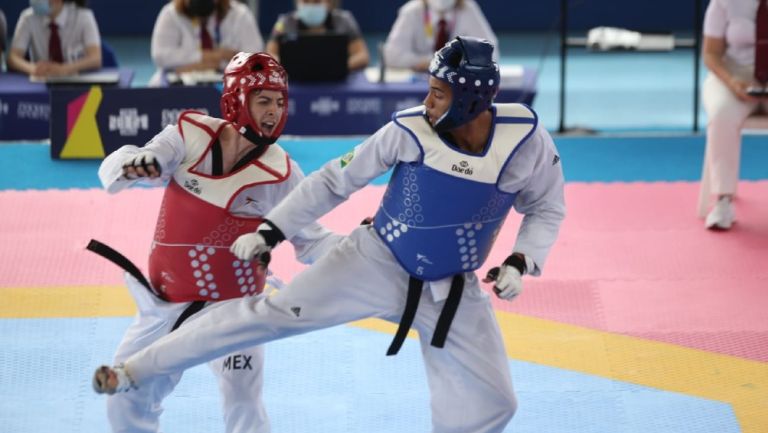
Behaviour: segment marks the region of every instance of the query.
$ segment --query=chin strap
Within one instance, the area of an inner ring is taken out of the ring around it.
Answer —
[[[265,137],[259,134],[249,125],[240,128],[239,133],[247,139],[259,147],[270,145],[276,142],[277,137]]]
[[[277,138],[268,138],[261,136],[254,131],[250,126],[242,127],[239,132],[242,136],[256,145],[256,147],[250,151],[239,160],[236,163],[231,170],[233,172],[241,168],[262,155],[266,151],[267,147],[275,142]]]

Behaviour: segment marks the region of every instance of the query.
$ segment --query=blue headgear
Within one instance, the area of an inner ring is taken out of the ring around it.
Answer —
[[[457,36],[438,51],[434,55],[429,67],[429,73],[436,78],[449,84],[452,89],[452,98],[451,107],[436,123],[434,127],[437,131],[443,132],[469,122],[490,107],[499,89],[500,74],[497,63],[493,61],[492,55],[494,47],[489,41],[473,37]]]

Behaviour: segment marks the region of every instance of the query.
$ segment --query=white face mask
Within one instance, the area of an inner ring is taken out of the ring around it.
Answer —
[[[320,26],[326,19],[328,12],[327,6],[323,3],[315,4],[302,4],[304,3],[298,5],[297,10],[297,16],[304,24],[310,27]]]
[[[30,0],[29,3],[32,8],[35,15],[42,16],[46,16],[50,14],[50,5],[49,0]]]
[[[445,12],[455,7],[457,0],[427,0],[427,5],[428,3],[429,8],[437,12]]]

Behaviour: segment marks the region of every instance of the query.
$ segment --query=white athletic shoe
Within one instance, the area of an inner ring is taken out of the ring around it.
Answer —
[[[132,389],[136,389],[135,385],[125,369],[122,365],[111,367],[101,366],[95,370],[92,384],[95,392],[99,394],[106,394],[110,395],[121,392],[126,392]]]
[[[707,229],[718,230],[726,230],[730,229],[735,219],[735,215],[732,203],[730,197],[721,197],[706,217],[705,226]]]

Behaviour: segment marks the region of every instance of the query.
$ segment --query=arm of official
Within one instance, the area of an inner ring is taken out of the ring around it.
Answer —
[[[411,3],[407,3],[400,8],[396,19],[390,30],[383,47],[385,66],[391,68],[408,68],[420,70],[426,70],[433,53],[418,52],[416,45],[415,38],[424,37],[424,28],[422,10],[415,4]]]

